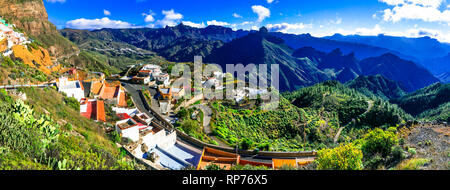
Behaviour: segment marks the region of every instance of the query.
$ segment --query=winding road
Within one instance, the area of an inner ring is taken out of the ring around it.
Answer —
[[[337,143],[338,137],[339,139],[340,134],[345,127],[346,126],[350,124],[352,122],[353,122],[354,119],[352,119],[352,121],[343,126],[344,127],[339,128],[337,133],[335,137],[334,136],[334,141],[332,142]],[[367,103],[368,103],[368,107],[365,112],[358,116],[358,117],[367,113],[371,110],[373,106],[373,102],[372,100],[368,100]]]
[[[210,123],[212,115],[212,111],[211,108],[206,105],[202,104],[199,104],[192,106],[199,109],[203,112],[203,130],[206,135],[219,144],[219,146],[230,147],[229,145],[224,142],[220,139],[213,135],[213,132],[211,128]]]

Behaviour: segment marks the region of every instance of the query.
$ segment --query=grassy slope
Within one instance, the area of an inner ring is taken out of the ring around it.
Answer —
[[[0,157],[0,167],[3,169],[130,169],[134,168],[133,164],[128,161],[123,160],[124,158],[118,149],[105,133],[101,129],[101,124],[87,119],[80,116],[78,111],[70,107],[63,102],[63,96],[55,90],[51,88],[43,89],[36,89],[31,88],[21,90],[27,94],[27,99],[25,103],[31,106],[34,111],[34,117],[38,118],[46,115],[51,117],[51,125],[56,127],[58,136],[57,140],[49,145],[44,154],[31,153],[25,154],[28,152],[15,149],[17,146],[5,146],[5,141],[0,142],[3,153]],[[30,135],[29,133],[37,130],[33,124],[29,130],[25,131],[23,135]],[[62,168],[57,166],[59,161]],[[13,125],[10,127],[18,127],[18,125]],[[1,136],[1,140],[7,137]],[[32,144],[39,143],[37,141]]]

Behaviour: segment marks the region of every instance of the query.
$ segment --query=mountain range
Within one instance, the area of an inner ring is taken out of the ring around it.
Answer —
[[[269,32],[264,27],[259,31],[234,31],[229,28],[217,26],[209,26],[205,28],[195,28],[181,24],[174,27],[167,27],[158,29],[150,28],[126,29],[77,30],[69,29],[60,30],[61,34],[76,44],[82,49],[87,50],[106,48],[105,43],[115,43],[117,48],[133,46],[138,49],[154,52],[170,61],[185,62],[191,61],[196,54],[205,57],[205,62],[220,64],[224,69],[226,64],[234,64],[241,63],[245,65],[252,63],[257,64],[280,64],[280,91],[290,91],[328,80],[337,80],[344,83],[360,76],[380,74],[388,79],[400,82],[404,86],[406,91],[410,92],[440,81],[420,65],[408,60],[416,59],[399,52],[378,47],[356,43],[338,41],[324,38],[317,38],[306,34],[298,35]]]

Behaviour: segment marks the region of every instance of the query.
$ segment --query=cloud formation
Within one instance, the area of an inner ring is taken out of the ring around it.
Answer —
[[[211,20],[213,21],[207,21],[207,25],[211,25],[222,26],[226,26],[231,25],[229,23],[215,20]]]
[[[183,24],[191,27],[200,28],[204,28],[205,26],[206,25],[202,22],[203,23],[196,23],[189,21],[182,21]]]
[[[88,19],[82,18],[66,22],[66,28],[79,29],[93,29],[112,28],[136,28],[136,26],[127,22],[122,21],[118,20],[110,20],[109,18],[105,17],[104,18],[98,19]]]
[[[63,3],[67,0],[46,0],[46,2],[53,3],[60,2],[58,3]]]
[[[105,9],[104,8],[103,12],[105,16],[110,16],[111,14],[111,12]]]
[[[260,5],[255,5],[251,7],[254,13],[256,13],[258,15],[258,19],[257,22],[261,22],[266,18],[270,17],[270,10],[265,7],[264,7]]]
[[[450,23],[450,10],[446,7],[448,9],[442,10],[440,9],[442,6],[445,0],[378,0],[387,4],[394,7],[390,9],[385,9],[383,12],[383,20],[386,21],[398,22],[402,20],[421,20],[427,22],[443,22]]]
[[[156,23],[157,26],[165,27],[166,26],[173,26],[177,25],[178,21],[179,23],[183,17],[183,15],[179,13],[177,13],[172,9],[170,10],[164,10],[163,9],[162,14],[165,15],[163,19],[162,20],[158,20]]]
[[[297,23],[292,24],[286,23],[282,23],[278,24],[269,24],[266,26],[269,31],[274,32],[279,32],[288,33],[286,32],[299,33],[295,31],[307,28],[311,28],[312,26],[311,24]]]
[[[236,13],[233,13],[233,17],[238,18],[242,18],[242,16]]]

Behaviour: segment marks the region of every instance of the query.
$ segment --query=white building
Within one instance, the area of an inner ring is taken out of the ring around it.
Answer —
[[[59,77],[59,82],[57,83],[58,89],[59,92],[63,92],[69,97],[73,97],[79,101],[84,98],[85,98],[84,93],[84,87],[83,87],[81,82],[77,81],[69,81],[67,77],[61,77],[60,79]]]
[[[151,72],[152,73],[160,73],[161,71],[161,67],[157,65],[149,64],[146,65],[145,64],[141,70],[146,70]]]
[[[126,120],[117,121],[116,124],[116,131],[124,138],[128,138],[135,142],[139,141],[140,134],[139,133],[141,127],[144,127],[140,125],[137,122],[132,119],[124,119]]]
[[[163,149],[166,149],[172,147],[176,142],[176,132],[174,131],[170,133],[163,129],[154,126],[148,128],[144,130],[140,133],[143,141],[143,143],[145,143],[147,147],[153,147],[157,146]]]
[[[138,112],[137,108],[130,109],[126,108],[113,107],[112,109],[115,113],[116,111],[116,114],[121,114],[125,113],[129,115],[131,117],[135,116],[134,115],[139,113],[139,110]]]
[[[170,76],[166,73],[161,73],[157,75],[153,75],[153,76],[157,82],[158,82],[165,85],[165,86],[169,86],[170,84]]]

